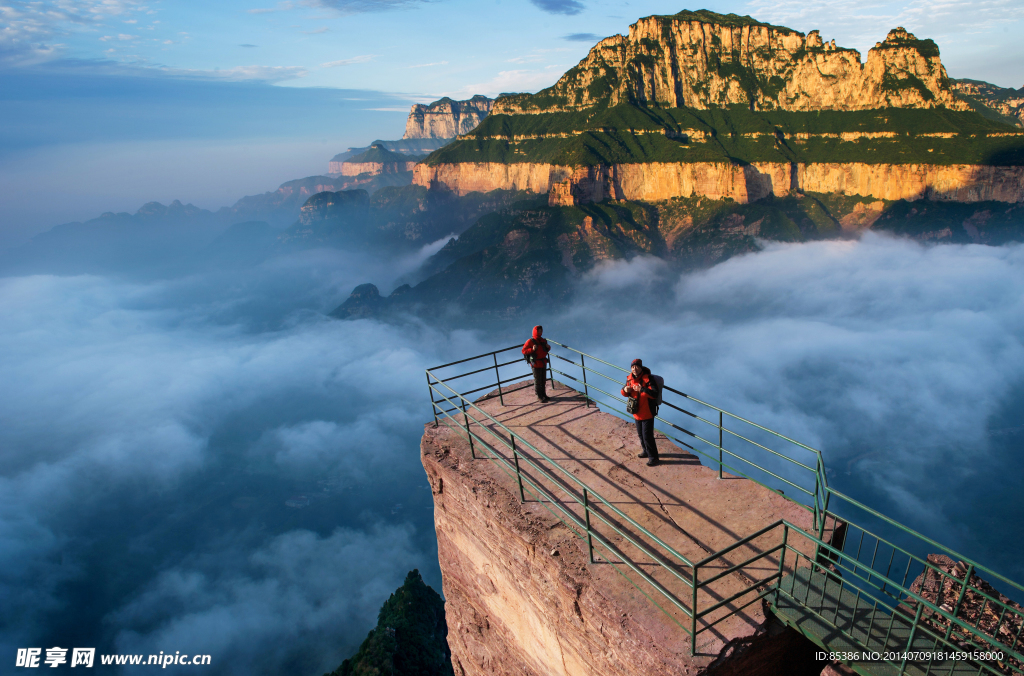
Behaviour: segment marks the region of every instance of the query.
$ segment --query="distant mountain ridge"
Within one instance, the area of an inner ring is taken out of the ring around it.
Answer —
[[[891,30],[883,42],[876,43],[863,63],[859,51],[824,42],[816,29],[805,35],[792,29],[760,22],[750,17],[702,10],[642,18],[630,26],[628,34],[609,37],[598,43],[584,60],[564,74],[555,85],[534,95],[502,96],[494,103],[494,115],[575,111],[627,103],[653,106],[704,109],[714,106],[744,105],[753,110],[861,110],[883,108],[945,108],[964,111],[968,107],[954,95],[934,41],[918,38],[901,27]]]
[[[980,109],[984,107],[1002,117],[1007,121],[1019,127],[1024,127],[1024,86],[1018,89],[1005,88],[978,80],[964,79],[952,80],[951,88],[971,104]]]
[[[428,138],[443,139],[450,139],[473,130],[491,111],[494,100],[482,95],[476,95],[467,100],[458,101],[445,97],[428,105],[414,104],[411,108],[403,140]]]
[[[568,205],[612,199],[653,201],[692,196],[750,201],[802,191],[854,195],[889,200],[1024,201],[1024,133],[1007,118],[956,91],[942,64],[937,44],[896,27],[862,59],[858,51],[823,42],[818,31],[804,33],[744,16],[702,10],[642,18],[630,26],[628,33],[603,39],[554,85],[535,94],[502,94],[477,128],[436,151],[414,169],[413,184],[460,193],[501,189],[547,193],[551,205]]]

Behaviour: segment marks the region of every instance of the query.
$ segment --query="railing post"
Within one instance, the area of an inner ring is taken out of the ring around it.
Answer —
[[[973,563],[968,566],[961,588],[957,601],[953,608],[951,615],[955,618],[957,614],[964,598],[967,587],[974,570],[974,565]],[[945,640],[949,640],[954,623],[951,621],[946,631]]]
[[[821,460],[819,455],[816,463],[815,474],[814,501],[814,508],[812,516],[813,521],[812,526],[817,533],[820,508],[819,498],[820,484],[820,476]]]
[[[471,458],[476,459],[472,434],[470,430],[468,415],[466,411],[466,403],[464,397],[463,399],[460,394],[460,399],[464,415],[464,419],[471,452]]]
[[[548,361],[548,368],[552,390],[556,389],[555,388],[555,383],[553,375],[553,369],[551,355],[549,354],[547,359]]]
[[[589,400],[590,402],[589,394],[586,377],[586,371],[584,355],[580,352],[582,374],[585,391],[585,403],[586,407],[589,407]]]
[[[515,443],[515,435],[511,436],[512,448],[514,459],[517,479],[521,500],[521,504],[525,502],[525,497],[521,475],[518,454]]]
[[[499,394],[499,399],[502,406],[504,406],[500,375],[498,365],[496,357],[496,353],[492,353],[494,360],[494,366],[496,374],[496,377]]]
[[[720,410],[719,415],[719,456],[718,479],[723,479],[723,412]]]
[[[779,578],[776,583],[775,596],[775,605],[778,609],[779,597],[779,592],[781,587],[785,556],[788,542],[788,525],[783,522],[783,533],[782,546],[779,563],[779,571],[778,569]]]
[[[691,580],[692,590],[691,619],[691,656],[696,656],[697,612],[698,580],[698,570],[695,564],[692,567],[692,582]]]
[[[913,642],[924,606],[924,602],[919,602],[913,625],[909,636],[907,646],[903,653],[903,657],[898,674],[901,675],[905,673],[905,668],[909,651],[912,649]]]
[[[437,407],[436,402],[433,398],[433,390],[429,372],[425,374],[428,382],[428,392],[430,396],[432,404],[432,411],[434,419],[434,427],[437,428],[439,423],[437,416]]]
[[[823,540],[825,525],[827,518],[827,513],[830,494],[826,489],[825,494],[823,508],[820,515],[820,523],[818,524],[819,534],[819,540]]]
[[[593,546],[591,528],[589,510],[588,490],[585,487],[583,493],[584,500],[585,518],[588,542],[589,557],[590,563],[594,563],[593,550]]]

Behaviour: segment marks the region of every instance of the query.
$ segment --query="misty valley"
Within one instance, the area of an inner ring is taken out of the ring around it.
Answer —
[[[859,52],[753,18],[702,11],[641,19],[624,35],[602,40],[552,87],[534,93],[451,99],[413,105],[401,140],[377,140],[322,159],[327,174],[297,178],[214,211],[176,201],[54,226],[0,253],[0,439],[5,469],[0,478],[0,660],[31,646],[95,646],[98,653],[149,654],[178,651],[213,655],[216,674],[477,674],[487,670],[450,650],[434,514],[436,493],[421,465],[420,439],[433,420],[423,369],[523,343],[538,324],[550,338],[626,369],[639,357],[670,384],[823,451],[829,482],[869,506],[1017,580],[1024,580],[1024,475],[1019,468],[1024,429],[1024,130],[1016,90],[946,76],[934,42],[896,28],[861,62]],[[135,671],[96,665],[97,674]],[[198,670],[173,664],[167,674]]]

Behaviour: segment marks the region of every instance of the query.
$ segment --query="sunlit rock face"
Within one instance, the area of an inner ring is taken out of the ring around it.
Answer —
[[[966,98],[973,103],[982,105],[991,109],[1002,115],[1019,127],[1024,127],[1024,86],[1019,89],[1005,88],[982,81],[963,79],[952,81],[952,89]]]
[[[609,199],[655,201],[699,195],[715,199],[727,198],[742,203],[749,203],[771,195],[781,197],[796,191],[850,195],[890,200],[911,200],[926,199],[966,202],[997,201],[1014,203],[1024,201],[1024,167],[1005,166],[841,163],[753,163],[746,165],[723,163],[641,163],[604,166],[562,166],[534,163],[459,163],[435,165],[419,164],[414,169],[414,184],[430,188],[442,187],[460,195],[502,189],[549,193],[550,205],[570,206]]]
[[[649,16],[631,25],[627,36],[615,35],[598,43],[584,60],[565,74],[554,86],[535,95],[502,96],[494,105],[494,114],[534,113],[581,110],[603,104],[635,103],[699,109],[737,104],[756,110],[859,110],[881,108],[924,108],[943,107],[967,111],[968,105],[954,95],[934,41],[920,40],[902,28],[895,28],[869,51],[865,62],[858,51],[823,42],[818,31],[804,33],[734,15],[685,11],[673,16]]]
[[[433,138],[450,139],[470,131],[478,125],[491,111],[493,100],[480,94],[468,100],[456,101],[446,97],[427,105],[417,104],[412,106],[407,122],[406,130],[403,139]]]

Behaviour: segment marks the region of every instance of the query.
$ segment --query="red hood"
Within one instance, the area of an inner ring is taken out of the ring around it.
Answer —
[[[534,339],[538,339],[542,337],[542,333],[543,327],[541,326],[535,326],[533,329],[532,335]]]

